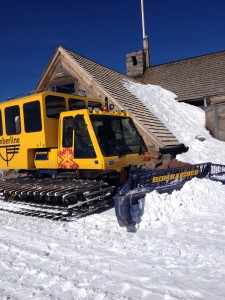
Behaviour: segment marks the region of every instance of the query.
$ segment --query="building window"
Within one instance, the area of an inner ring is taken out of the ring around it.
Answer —
[[[45,99],[46,109],[46,115],[51,118],[58,118],[61,112],[67,111],[66,110],[65,100],[64,97],[55,96],[51,95],[47,95]]]
[[[37,132],[42,130],[41,113],[40,106],[40,102],[38,101],[33,101],[35,102],[30,102],[23,105],[24,118],[25,132],[29,133],[30,132]]]
[[[137,60],[136,56],[132,56],[133,67],[134,66],[138,65],[137,64]]]
[[[74,83],[69,83],[71,84],[57,85],[52,87],[52,91],[60,93],[69,94],[74,94],[75,92]]]
[[[0,109],[0,136],[4,135],[3,134],[2,120],[2,116],[1,111]]]
[[[8,135],[12,135],[21,133],[20,113],[19,107],[20,106],[11,106],[13,107],[9,107],[5,108],[5,112],[6,128],[6,134]]]

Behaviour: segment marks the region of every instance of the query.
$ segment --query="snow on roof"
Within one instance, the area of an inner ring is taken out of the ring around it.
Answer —
[[[178,155],[177,159],[183,162],[187,162],[193,164],[197,163],[210,162],[220,164],[225,164],[225,143],[212,137],[205,127],[205,112],[200,108],[184,103],[178,102],[175,100],[176,96],[175,94],[157,85],[145,85],[129,81],[124,81],[124,86],[142,102],[176,137],[183,144],[189,149],[188,152]]]

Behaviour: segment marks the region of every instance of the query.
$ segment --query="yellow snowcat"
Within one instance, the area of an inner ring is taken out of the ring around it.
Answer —
[[[107,100],[103,104],[101,100],[48,91],[0,103],[0,170],[18,170],[19,178],[4,180],[0,182],[0,195],[3,200],[2,209],[8,210],[12,209],[12,205],[8,208],[8,204],[14,203],[13,210],[28,214],[43,215],[55,218],[60,218],[67,215],[79,215],[92,211],[109,203],[115,193],[115,188],[121,186],[127,178],[130,167],[141,167],[149,157],[148,149],[128,113],[124,111],[113,111]]]

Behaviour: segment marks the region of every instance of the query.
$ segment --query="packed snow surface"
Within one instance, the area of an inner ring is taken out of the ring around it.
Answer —
[[[100,214],[95,214],[69,222],[60,222],[32,217],[11,214],[0,210],[0,300],[8,299],[71,300],[93,300],[184,300],[188,299],[217,300],[225,300],[225,185],[206,179],[199,179],[195,178],[185,184],[181,191],[175,191],[171,194],[159,194],[155,191],[146,195],[145,199],[133,209],[133,214],[138,222],[136,233],[131,233],[118,226],[113,208]],[[166,117],[164,121],[174,133],[179,134],[179,140],[189,147],[189,151],[180,157],[184,160],[192,162],[211,161],[224,162],[224,143],[212,139],[203,126],[204,120],[203,113],[199,110],[181,105],[177,107],[173,101],[174,95],[158,87],[148,86],[126,83],[127,88],[146,101],[147,105],[153,106]],[[205,141],[201,142],[194,137],[198,135],[205,137]],[[215,158],[210,150],[213,144]],[[198,118],[200,125],[194,123]],[[182,116],[180,121],[179,109]]]
[[[189,150],[187,152],[177,156],[177,159],[184,162],[195,163],[211,162],[219,164],[225,164],[225,143],[217,140],[212,137],[205,127],[205,112],[200,108],[184,103],[179,102],[175,100],[176,96],[175,94],[156,85],[144,85],[128,81],[124,81],[124,86],[144,104],[176,137],[178,141],[184,144]]]
[[[0,299],[80,299],[111,300],[118,299],[125,300],[148,299],[159,300],[184,299],[225,300],[225,221],[224,215],[225,207],[225,188],[222,184],[204,179],[194,179],[184,185],[183,189],[170,195],[154,192],[146,196],[144,211],[136,233],[129,233],[118,225],[112,209],[101,214],[96,214],[67,223],[35,218],[0,212]]]

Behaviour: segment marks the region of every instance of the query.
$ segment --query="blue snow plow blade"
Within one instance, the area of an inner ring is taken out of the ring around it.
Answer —
[[[181,189],[185,182],[190,180],[195,177],[200,178],[207,178],[212,180],[219,181],[225,184],[225,176],[221,176],[225,174],[225,165],[214,164],[210,163],[201,163],[203,164],[198,164],[175,168],[160,170],[153,170],[131,169],[129,176],[127,180],[124,184],[118,191],[114,199],[115,207],[115,211],[119,225],[122,226],[128,226],[132,224],[131,207],[137,204],[140,199],[145,197],[146,193],[153,192],[151,191],[156,190],[160,193],[171,193],[172,191]]]

